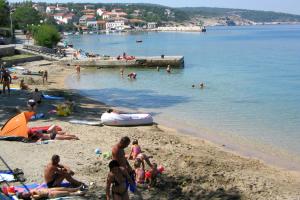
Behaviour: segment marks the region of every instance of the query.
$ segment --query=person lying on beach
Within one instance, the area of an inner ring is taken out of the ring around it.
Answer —
[[[18,198],[21,199],[49,199],[62,197],[75,196],[84,196],[86,192],[79,189],[81,188],[71,188],[57,187],[55,188],[36,189],[29,191],[31,192],[22,192],[17,195]]]
[[[33,132],[29,132],[29,138],[34,141],[55,140],[79,140],[79,138],[77,136],[69,134],[64,133],[66,132],[58,131],[57,126],[53,125],[51,126],[50,126],[48,130],[44,133],[40,131]]]
[[[20,82],[20,89],[23,90],[28,90],[29,89],[28,85],[25,84],[23,78]]]
[[[111,199],[116,200],[129,200],[128,190],[127,187],[127,183],[125,182],[129,181],[129,183],[133,185],[134,184],[127,171],[124,167],[120,166],[120,165],[117,160],[113,160],[109,163],[109,167],[110,171],[107,178],[106,191],[106,199],[109,200]]]
[[[141,160],[137,159],[137,161],[136,159],[134,163],[135,173],[135,179],[137,184],[144,184],[145,180],[145,170],[143,166],[142,167],[142,163]]]
[[[120,114],[120,111],[118,111],[114,109],[109,109],[105,112],[109,113],[113,113]]]
[[[148,167],[152,167],[152,165],[149,159],[153,157],[151,156],[147,156],[146,154],[142,153],[141,147],[138,144],[138,140],[133,140],[130,154],[128,155],[130,156],[127,156],[129,160],[136,160],[138,159],[142,161],[142,164],[145,169],[145,165],[144,162],[145,162],[150,166]]]
[[[132,174],[133,170],[130,165],[128,161],[125,156],[125,152],[124,149],[127,148],[130,143],[130,139],[126,136],[127,137],[122,137],[120,141],[115,145],[113,146],[112,151],[112,160],[114,160],[118,162],[120,166],[125,168],[129,174]]]
[[[153,162],[151,170],[147,171],[145,174],[145,182],[149,184],[149,187],[153,187],[155,186],[157,181],[157,177],[159,173],[158,168],[157,170],[157,165],[158,164],[154,163]]]
[[[60,157],[57,155],[53,155],[51,159],[51,162],[45,167],[44,174],[44,178],[48,188],[51,188],[60,187],[61,183],[65,180],[69,182],[73,187],[80,187],[80,186],[86,189],[87,189],[87,186],[83,183],[73,178],[74,174],[75,174],[69,167],[59,164],[60,160]]]

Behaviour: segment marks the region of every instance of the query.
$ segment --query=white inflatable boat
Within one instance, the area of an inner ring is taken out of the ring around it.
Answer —
[[[151,115],[149,114],[126,114],[108,113],[103,113],[101,117],[101,121],[104,125],[113,126],[126,126],[145,125],[149,125],[153,123],[153,119]]]

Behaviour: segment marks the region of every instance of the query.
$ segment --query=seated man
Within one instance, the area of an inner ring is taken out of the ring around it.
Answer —
[[[23,90],[28,90],[29,89],[28,85],[25,84],[23,78],[20,82],[20,89]]]
[[[61,183],[66,179],[73,187],[77,187],[82,186],[87,187],[83,183],[76,180],[72,177],[75,173],[72,171],[67,167],[63,165],[59,164],[60,160],[60,157],[57,155],[53,155],[51,161],[46,167],[44,171],[44,177],[45,181],[47,184],[48,188],[60,187]]]

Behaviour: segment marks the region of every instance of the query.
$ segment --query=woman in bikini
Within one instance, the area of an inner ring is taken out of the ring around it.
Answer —
[[[121,168],[119,164],[116,160],[112,160],[109,164],[110,171],[107,178],[106,192],[106,196],[107,200],[113,199],[114,200],[129,200],[128,190],[126,182],[127,180],[130,184],[134,184],[126,169],[122,167]],[[111,196],[111,192],[112,194],[112,199]]]
[[[52,140],[79,140],[79,138],[77,136],[69,134],[64,133],[66,132],[58,131],[57,126],[53,125],[51,126],[50,126],[48,130],[44,133],[42,132],[44,131],[30,132],[29,133],[29,138],[34,141]]]

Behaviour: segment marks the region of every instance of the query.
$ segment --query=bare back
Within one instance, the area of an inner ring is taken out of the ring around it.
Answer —
[[[58,170],[58,167],[53,165],[54,164],[50,163],[45,167],[44,174],[44,178],[46,183],[53,181],[54,178]]]
[[[113,145],[112,152],[112,160],[114,160],[119,161],[117,162],[121,165],[120,166],[127,168],[127,161],[125,155],[124,149],[120,148],[117,144],[114,147]]]

